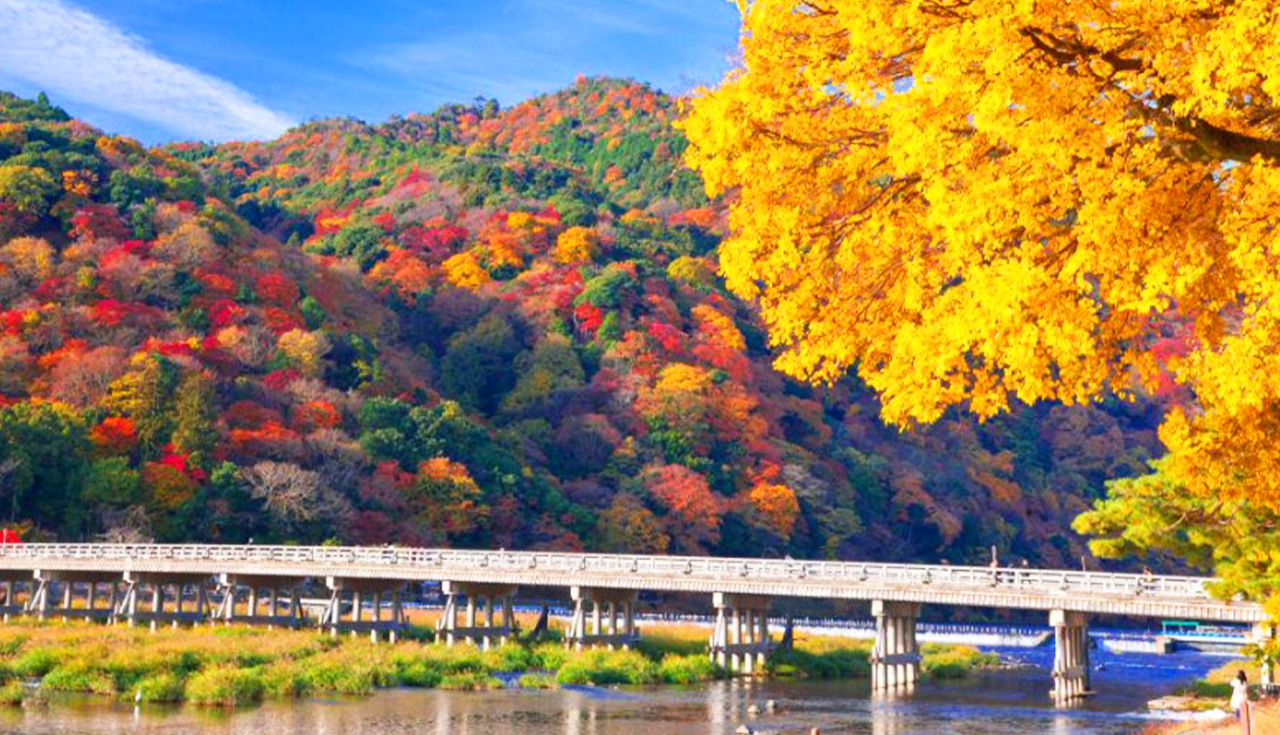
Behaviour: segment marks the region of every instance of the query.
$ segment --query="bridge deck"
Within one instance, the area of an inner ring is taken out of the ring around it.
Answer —
[[[1089,613],[1256,623],[1267,617],[1258,603],[1213,600],[1205,586],[1213,579],[1182,576],[1156,576],[1051,570],[840,562],[433,549],[385,547],[319,547],[230,545],[20,544],[0,546],[0,574],[25,571],[142,572],[173,574],[250,574],[262,576],[499,583],[524,586],[581,587],[675,592],[748,594],[784,597],[915,602],[931,604],[1047,610],[1057,609]]]

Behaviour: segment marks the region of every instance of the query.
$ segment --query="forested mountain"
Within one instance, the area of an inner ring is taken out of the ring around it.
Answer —
[[[707,201],[697,176],[681,166],[676,101],[640,83],[581,78],[572,88],[503,110],[487,100],[370,125],[354,120],[316,120],[266,143],[185,144],[153,149],[95,130],[48,103],[0,95],[0,513],[35,537],[384,543],[903,560],[983,561],[991,544],[1038,564],[1075,565],[1083,547],[1068,526],[1112,477],[1138,474],[1158,448],[1156,404],[1024,408],[981,425],[957,414],[918,432],[901,433],[879,422],[875,400],[851,378],[829,389],[805,386],[778,375],[753,308],[729,295],[717,281],[716,248],[725,226],[723,203]]]

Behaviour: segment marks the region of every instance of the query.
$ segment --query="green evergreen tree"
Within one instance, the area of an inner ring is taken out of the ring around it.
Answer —
[[[194,463],[201,466],[205,465],[216,446],[219,437],[214,426],[216,418],[214,384],[207,373],[201,371],[188,373],[178,386],[176,399],[175,420],[172,442],[177,451],[187,454]]]

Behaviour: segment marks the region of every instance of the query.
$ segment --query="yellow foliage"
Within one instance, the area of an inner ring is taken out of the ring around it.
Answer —
[[[568,264],[590,262],[595,258],[597,242],[595,232],[591,228],[576,226],[566,230],[559,235],[553,250],[552,255],[555,261],[562,264]]]
[[[1173,365],[1200,405],[1171,417],[1161,433],[1170,450],[1169,476],[1198,494],[1239,493],[1280,509],[1280,443],[1280,269],[1280,73],[1280,12],[1271,0],[1184,0],[1099,2],[984,0],[948,4],[839,0],[798,7],[793,0],[743,0],[742,66],[693,100],[681,125],[691,141],[685,160],[700,172],[711,195],[735,192],[730,214],[731,235],[718,250],[728,288],[759,303],[783,372],[815,382],[836,381],[852,368],[880,394],[884,418],[900,424],[934,421],[955,404],[986,418],[1008,408],[1010,401],[1080,403],[1154,384],[1158,367],[1149,350],[1161,326],[1177,320],[1191,327],[1191,354]]]
[[[0,262],[9,267],[17,276],[31,282],[42,280],[52,275],[55,251],[44,239],[32,237],[17,237],[0,248]]]
[[[474,254],[468,251],[456,254],[445,260],[442,264],[449,282],[456,287],[474,290],[490,280],[489,274],[480,265]]]
[[[507,228],[514,231],[518,231],[530,228],[535,224],[535,219],[532,214],[525,212],[512,212],[507,216],[506,223]]]
[[[707,263],[705,259],[689,256],[681,256],[670,263],[667,268],[667,275],[671,280],[701,289],[708,289],[714,284],[714,274],[712,269]]]
[[[309,377],[319,377],[323,368],[322,358],[332,349],[329,339],[322,331],[308,331],[300,329],[293,329],[279,336],[277,346],[281,353],[297,366],[302,373]]]

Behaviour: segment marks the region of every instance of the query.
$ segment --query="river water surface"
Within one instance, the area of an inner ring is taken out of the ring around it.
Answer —
[[[744,724],[758,731],[806,735],[813,726],[825,733],[880,735],[1110,735],[1135,732],[1148,720],[1145,703],[1225,662],[1222,657],[1185,653],[1163,656],[1094,652],[1096,697],[1076,707],[1055,708],[1048,697],[1051,648],[999,651],[1006,660],[1021,661],[1030,668],[985,672],[960,681],[923,682],[909,694],[873,697],[865,680],[834,682],[720,682],[685,688],[620,689],[576,687],[555,691],[506,690],[483,693],[406,690],[388,690],[360,700],[313,699],[296,702],[277,702],[231,712],[190,707],[135,707],[89,698],[56,701],[48,708],[0,712],[0,732],[28,735],[482,735],[728,735]],[[778,711],[751,716],[747,708],[775,699]]]

